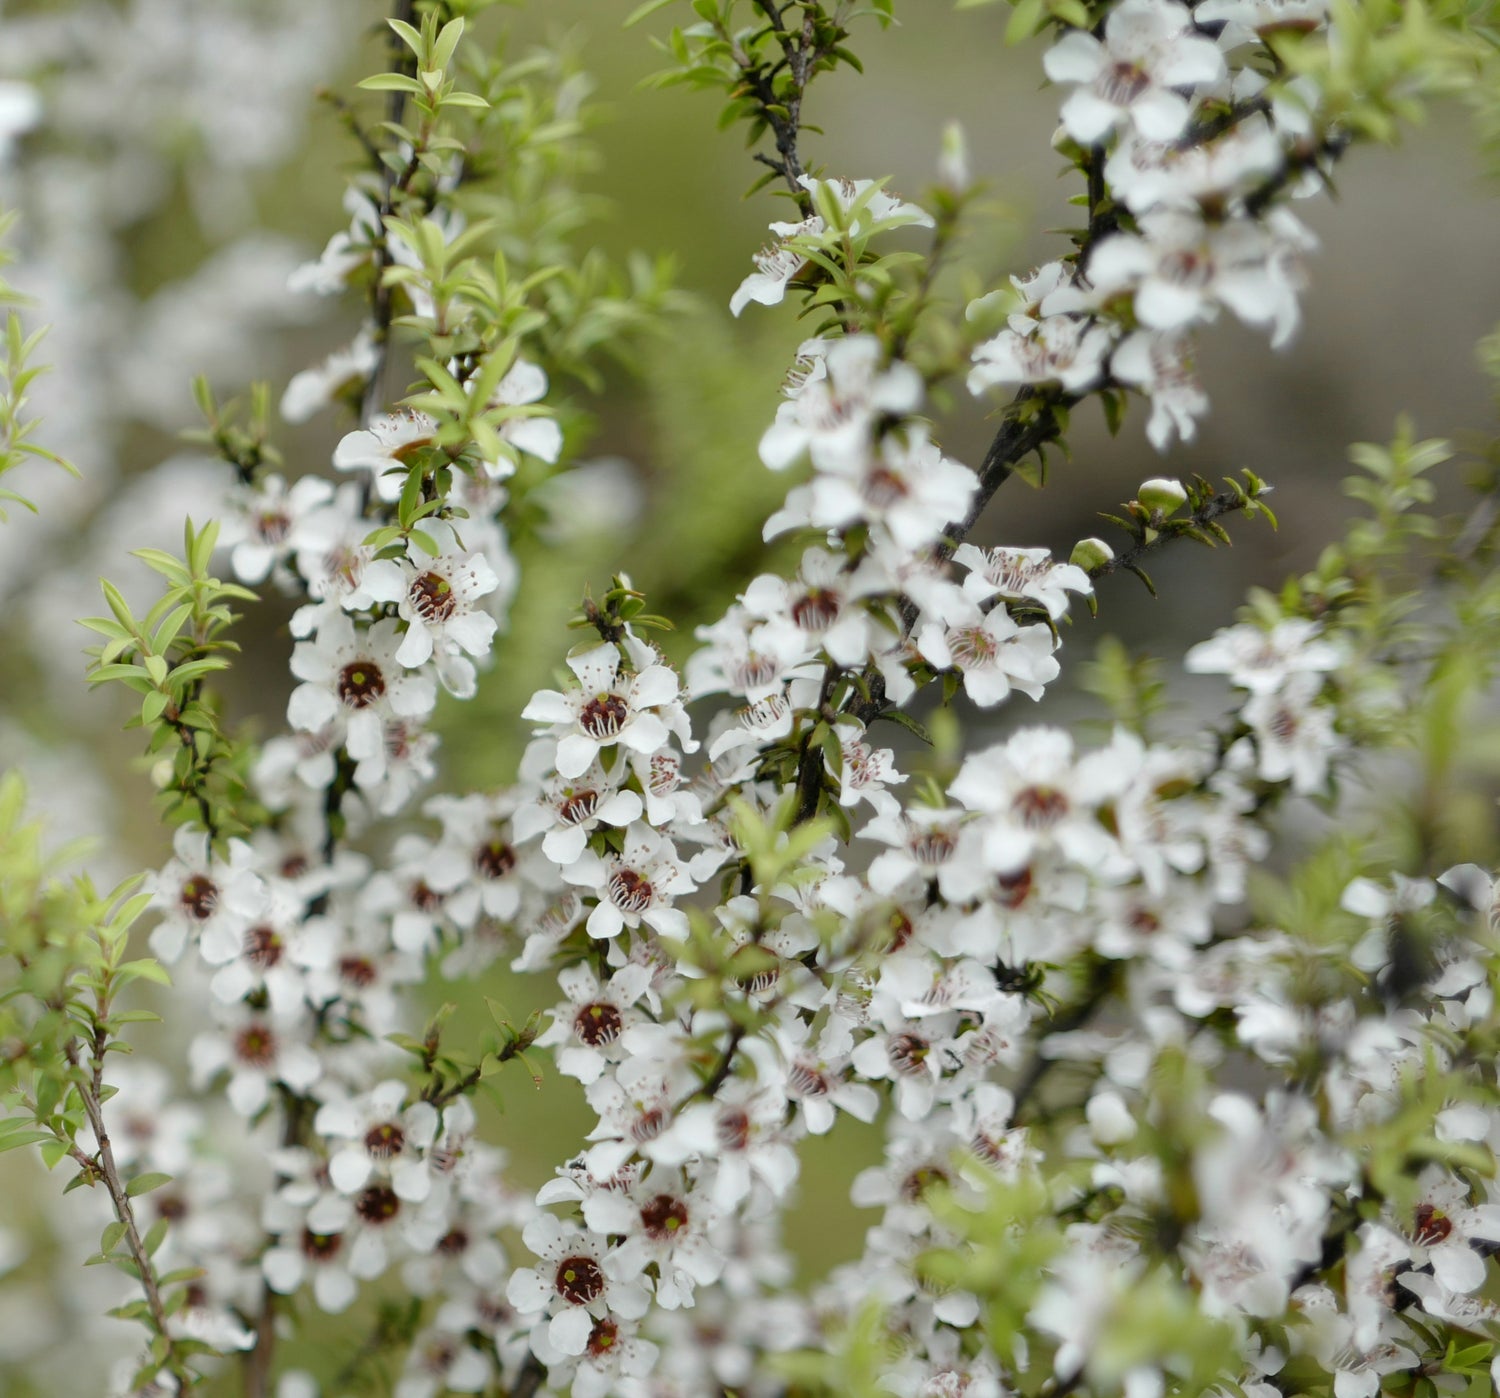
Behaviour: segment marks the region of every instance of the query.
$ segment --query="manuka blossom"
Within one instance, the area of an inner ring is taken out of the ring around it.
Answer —
[[[347,434],[335,448],[332,465],[339,471],[368,471],[370,485],[379,499],[389,503],[399,499],[411,455],[420,449],[433,446],[438,423],[428,415],[414,410],[404,410],[376,418],[369,428]]]
[[[522,1241],[540,1259],[539,1267],[518,1269],[509,1280],[506,1297],[524,1316],[540,1313],[534,1329],[545,1333],[545,1342],[559,1355],[582,1355],[586,1350],[596,1323],[617,1315],[626,1320],[638,1319],[649,1306],[649,1293],[641,1276],[611,1277],[604,1268],[605,1241],[597,1235],[544,1214],[525,1227]]]
[[[1225,76],[1225,59],[1211,39],[1197,33],[1189,7],[1169,0],[1123,0],[1107,14],[1102,41],[1082,29],[1070,29],[1044,56],[1043,69],[1053,82],[1075,84],[1062,106],[1062,121],[1067,134],[1084,146],[1097,143],[1125,121],[1148,140],[1169,141],[1183,134],[1192,106],[1176,89],[1211,85]]]
[[[606,643],[570,657],[567,664],[579,681],[578,689],[538,691],[522,712],[522,718],[551,726],[548,731],[557,738],[556,761],[558,773],[565,778],[578,778],[608,749],[620,746],[648,755],[665,745],[672,732],[682,729],[676,674],[647,649],[641,656],[642,666],[624,672],[618,646]]]
[[[683,937],[687,930],[687,914],[673,906],[676,897],[693,889],[693,882],[669,838],[639,822],[627,828],[621,854],[602,857],[588,850],[563,874],[575,886],[593,891],[599,900],[585,922],[591,938],[613,938],[625,927],[637,928],[643,921],[663,936]]]
[[[438,1111],[423,1100],[406,1105],[407,1086],[398,1080],[387,1080],[360,1096],[326,1102],[317,1112],[313,1128],[333,1144],[328,1166],[330,1181],[341,1194],[355,1195],[364,1189],[372,1177],[387,1180],[399,1199],[418,1204],[431,1192],[431,1177],[423,1157],[437,1135]]]
[[[406,667],[419,667],[432,660],[445,687],[462,699],[475,693],[475,668],[469,657],[486,657],[498,624],[480,601],[499,587],[499,578],[484,555],[465,549],[451,527],[435,524],[428,530],[439,550],[432,556],[414,539],[403,567],[405,588],[398,604],[398,613],[408,626],[396,659]]]
[[[784,299],[787,287],[809,263],[804,253],[789,244],[800,238],[816,239],[828,229],[821,213],[796,222],[774,222],[770,226],[778,241],[752,257],[757,270],[743,281],[730,300],[731,313],[737,317],[747,304],[777,305]],[[820,189],[827,189],[846,214],[863,197],[863,214],[855,219],[851,231],[859,231],[862,218],[884,230],[909,225],[932,227],[932,217],[916,206],[897,199],[878,188],[871,192],[874,181],[840,179],[822,180],[803,175],[798,182],[815,197]]]
[[[808,376],[779,407],[775,424],[764,433],[760,445],[761,460],[770,470],[784,470],[806,454],[818,470],[859,469],[873,441],[877,425],[885,418],[899,418],[918,410],[924,394],[920,376],[911,366],[901,362],[888,363],[879,341],[874,336],[852,336],[817,346],[823,373]]]
[[[970,392],[977,394],[992,386],[1056,383],[1068,392],[1080,392],[1094,386],[1102,377],[1113,339],[1112,330],[1088,317],[1052,313],[1039,322],[1034,329],[1023,334],[1008,328],[976,348],[973,354],[974,366],[966,379]]]
[[[1019,625],[1001,605],[985,613],[973,606],[948,628],[930,624],[922,628],[917,639],[918,652],[938,670],[958,669],[968,698],[981,707],[990,707],[1008,698],[1013,689],[1039,700],[1046,685],[1061,672],[1053,653],[1057,640],[1046,625]]]
[[[255,488],[244,487],[230,502],[236,508],[226,515],[220,537],[220,546],[230,549],[230,561],[236,577],[246,584],[260,584],[285,562],[296,543],[294,529],[298,522],[333,498],[332,484],[316,476],[303,477],[289,487],[283,477],[274,474],[262,477]]]
[[[336,734],[329,740],[336,746],[340,741],[358,765],[356,779],[364,786],[380,781],[385,773],[387,752],[383,722],[387,716],[416,720],[427,718],[436,703],[436,689],[429,676],[406,669],[398,658],[404,642],[397,620],[385,619],[369,628],[358,628],[346,614],[337,611],[324,617],[314,641],[298,643],[293,650],[292,671],[303,682],[293,691],[288,704],[288,720],[295,730],[326,735],[331,726]]]
[[[964,593],[979,604],[997,598],[1008,601],[1037,603],[1055,622],[1065,615],[1069,605],[1068,591],[1088,596],[1093,590],[1092,582],[1083,569],[1073,564],[1054,562],[1048,549],[996,548],[982,550],[965,542],[954,551],[953,561],[967,570],[963,583]]]

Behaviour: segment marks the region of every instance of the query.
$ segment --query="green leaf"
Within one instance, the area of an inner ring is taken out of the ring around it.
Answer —
[[[130,1180],[126,1187],[127,1196],[134,1197],[147,1193],[170,1182],[172,1177],[167,1174],[159,1172],[150,1172],[137,1176]]]

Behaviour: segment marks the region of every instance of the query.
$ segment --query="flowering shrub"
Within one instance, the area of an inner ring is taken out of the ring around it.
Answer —
[[[858,62],[848,45],[894,21],[894,0],[649,0],[630,23],[668,23],[660,81],[719,91],[790,210],[728,301],[736,316],[795,301],[811,324],[758,441],[759,461],[791,482],[763,537],[781,541],[678,670],[657,643],[671,624],[623,574],[583,598],[557,677],[513,717],[530,739],[507,787],[432,795],[442,699],[470,700],[505,653],[505,619],[528,595],[511,540],[536,531],[577,451],[555,384],[590,384],[676,306],[662,265],[615,267],[585,247],[579,86],[565,62],[490,46],[479,0],[417,0],[389,19],[389,62],[337,107],[364,161],[344,199],[349,221],[293,283],[363,306],[352,342],[288,384],[279,417],[349,416],[327,472],[286,468],[267,391],[224,404],[200,378],[201,438],[224,462],[214,521],[188,525],[181,553],[139,548],[158,595],[141,604],[107,580],[88,679],[129,694],[174,854],[109,894],[55,872],[15,776],[0,784],[5,987],[0,1000],[0,1150],[33,1146],[104,1229],[91,1261],[123,1273],[112,1313],[144,1330],[111,1393],[622,1395],[1234,1395],[1480,1392],[1500,1377],[1500,1251],[1496,829],[1468,771],[1491,721],[1500,629],[1494,454],[1456,520],[1431,512],[1451,448],[1400,423],[1393,443],[1353,449],[1360,516],[1317,563],[1185,653],[1187,670],[1221,678],[1220,711],[1198,723],[1167,714],[1154,668],[1106,645],[1085,674],[1116,723],[1097,740],[1056,711],[995,736],[981,712],[1050,697],[1071,615],[1123,604],[1099,585],[1168,549],[1227,542],[1231,517],[1272,521],[1261,477],[1150,479],[1068,558],[969,538],[1010,476],[1040,481],[1088,399],[1165,451],[1207,412],[1193,338],[1225,311],[1281,344],[1295,332],[1310,234],[1296,215],[1357,143],[1388,140],[1436,94],[1496,90],[1491,7],[1438,0],[1018,0],[1010,37],[1042,35],[1083,220],[1051,263],[956,298],[946,274],[958,241],[986,223],[956,130],[921,198],[809,164],[802,105],[815,78]],[[839,1132],[843,1117],[882,1125],[885,1159],[849,1179],[854,1204],[876,1213],[860,1258],[801,1289],[779,1235],[807,1137]],[[481,1092],[525,1075],[581,1083],[592,1123],[539,1193],[517,1186]],[[250,734],[224,700],[241,612],[276,594],[291,599],[285,731]],[[552,1010],[469,1037],[423,1009],[424,980],[460,1003],[497,961],[556,984]],[[12,316],[4,364],[0,471],[38,452],[26,403],[33,343]],[[944,454],[942,417],[956,386],[997,405],[995,439],[976,470]],[[178,1036],[175,1062],[128,1057],[133,1024],[161,1016]],[[325,1327],[348,1311],[365,1323],[346,1346]]]

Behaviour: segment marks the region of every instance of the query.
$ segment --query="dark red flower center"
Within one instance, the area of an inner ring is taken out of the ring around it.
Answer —
[[[357,660],[343,667],[339,675],[337,686],[339,697],[346,706],[356,709],[362,709],[372,704],[385,694],[387,686],[380,668],[367,660]]]
[[[623,1016],[616,1006],[608,1002],[593,1002],[578,1009],[574,1022],[574,1030],[581,1041],[591,1047],[598,1047],[613,1042],[621,1033],[623,1026]]]
[[[601,1269],[593,1258],[583,1255],[566,1258],[558,1264],[555,1277],[555,1287],[558,1294],[571,1304],[586,1305],[598,1298],[605,1290],[605,1279]]]
[[[661,1242],[671,1239],[687,1226],[689,1215],[685,1204],[671,1195],[663,1193],[656,1196],[641,1208],[642,1223],[647,1235],[655,1241]]]

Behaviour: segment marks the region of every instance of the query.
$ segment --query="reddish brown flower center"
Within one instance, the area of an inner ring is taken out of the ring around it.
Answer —
[[[632,1123],[630,1129],[631,1136],[639,1142],[654,1140],[664,1131],[669,1119],[667,1111],[658,1105],[641,1110]]]
[[[773,683],[779,672],[779,666],[774,657],[763,656],[751,651],[736,668],[735,677],[738,688],[747,690]]]
[[[284,540],[290,528],[291,520],[285,512],[274,510],[266,510],[257,515],[254,522],[256,531],[263,542],[270,544],[277,544]]]
[[[376,1159],[388,1159],[400,1153],[405,1143],[404,1131],[398,1123],[386,1121],[373,1126],[365,1133],[364,1144],[367,1152]]]
[[[410,585],[408,596],[412,611],[424,622],[443,622],[452,617],[457,609],[458,602],[450,582],[439,574],[429,571],[416,578]]]
[[[1014,874],[1005,874],[997,876],[995,880],[995,898],[1005,908],[1013,910],[1022,906],[1028,900],[1033,888],[1033,877],[1031,869],[1027,867]]]
[[[1032,829],[1046,828],[1056,824],[1068,813],[1069,803],[1065,794],[1054,787],[1043,785],[1035,785],[1025,788],[1017,793],[1013,801],[1013,809],[1024,825]]]
[[[320,1234],[304,1228],[301,1243],[301,1249],[305,1256],[315,1262],[328,1262],[340,1252],[343,1240],[341,1234]]]
[[[916,1168],[902,1181],[901,1195],[908,1200],[914,1202],[921,1200],[934,1186],[945,1185],[949,1182],[949,1176],[940,1166],[927,1164]]]
[[[276,930],[267,925],[258,925],[246,931],[243,942],[243,956],[255,966],[265,969],[275,966],[282,958],[285,945]]]
[[[716,1121],[716,1132],[719,1143],[727,1150],[745,1150],[749,1144],[751,1133],[751,1120],[747,1112],[738,1108],[732,1108],[720,1113]]]
[[[814,1066],[803,1062],[796,1062],[790,1067],[787,1080],[788,1086],[795,1095],[806,1097],[822,1097],[828,1094],[830,1087],[827,1075]]]
[[[608,892],[611,899],[622,911],[636,914],[643,913],[652,906],[654,891],[650,882],[642,874],[627,868],[621,868],[611,877],[608,884]]]
[[[152,1202],[157,1216],[170,1222],[177,1222],[186,1216],[188,1209],[186,1201],[177,1193],[168,1191],[153,1196]]]
[[[1442,1211],[1432,1204],[1424,1203],[1417,1207],[1415,1217],[1415,1241],[1423,1245],[1430,1246],[1444,1242],[1453,1233],[1453,1223]]]
[[[887,466],[882,465],[869,472],[863,479],[862,492],[866,501],[877,509],[886,509],[895,505],[909,493],[909,486],[903,478]]]
[[[623,1016],[616,1006],[607,1002],[593,1002],[580,1008],[575,1017],[574,1028],[579,1039],[590,1047],[598,1047],[613,1042],[621,1033],[623,1026]]]
[[[905,1076],[919,1076],[925,1072],[925,1064],[931,1050],[930,1043],[915,1034],[907,1032],[892,1036],[888,1044],[888,1056],[893,1069]]]
[[[485,878],[493,880],[503,878],[515,868],[517,860],[515,852],[511,845],[498,836],[493,836],[479,847],[474,856],[475,867]]]
[[[433,912],[440,908],[444,899],[444,894],[433,889],[423,880],[418,879],[410,888],[410,899],[414,907],[425,912]]]
[[[381,1226],[388,1223],[398,1215],[401,1206],[400,1199],[388,1185],[376,1184],[366,1188],[355,1198],[355,1211],[362,1220],[372,1226]]]
[[[464,1253],[470,1245],[470,1238],[466,1231],[456,1226],[443,1236],[436,1245],[439,1254],[449,1257],[458,1256]]]
[[[602,693],[589,700],[581,709],[578,720],[581,731],[589,737],[601,742],[614,738],[623,728],[630,716],[629,706],[622,696],[612,693]]]
[[[600,793],[586,789],[568,794],[558,808],[558,812],[563,823],[571,826],[579,824],[593,817],[601,803]]]
[[[363,658],[344,666],[339,675],[337,687],[340,700],[347,706],[354,709],[362,709],[374,703],[385,694],[387,686],[380,667]]]
[[[825,588],[813,587],[792,603],[790,610],[792,619],[799,628],[812,633],[820,633],[827,630],[838,618],[841,608],[840,599],[837,593]]]
[[[597,1360],[606,1357],[618,1343],[619,1328],[616,1322],[607,1317],[595,1322],[587,1340],[586,1351],[590,1358]]]
[[[558,1264],[555,1277],[555,1289],[569,1304],[586,1305],[598,1298],[605,1290],[605,1278],[596,1261],[589,1256],[573,1256],[563,1260]]]
[[[909,849],[914,859],[925,865],[937,865],[945,863],[952,857],[957,843],[957,836],[952,830],[940,827],[913,830],[909,838]]]
[[[192,875],[182,883],[179,896],[180,904],[192,918],[201,921],[208,919],[215,911],[218,901],[218,890],[215,884],[204,875]]]
[[[1100,97],[1114,106],[1127,106],[1141,96],[1150,85],[1149,75],[1136,65],[1122,60],[1110,64],[1101,71],[1096,81],[1096,89]]]
[[[271,1031],[263,1024],[253,1023],[240,1030],[236,1037],[234,1047],[236,1057],[241,1063],[255,1067],[266,1067],[274,1063],[276,1056],[276,1040]]]
[[[352,955],[346,955],[340,959],[338,967],[340,978],[357,989],[364,989],[374,982],[377,977],[376,967],[368,958]]]
[[[641,1208],[642,1224],[648,1236],[658,1242],[667,1241],[687,1226],[689,1215],[685,1204],[671,1195],[663,1193],[656,1196]]]

